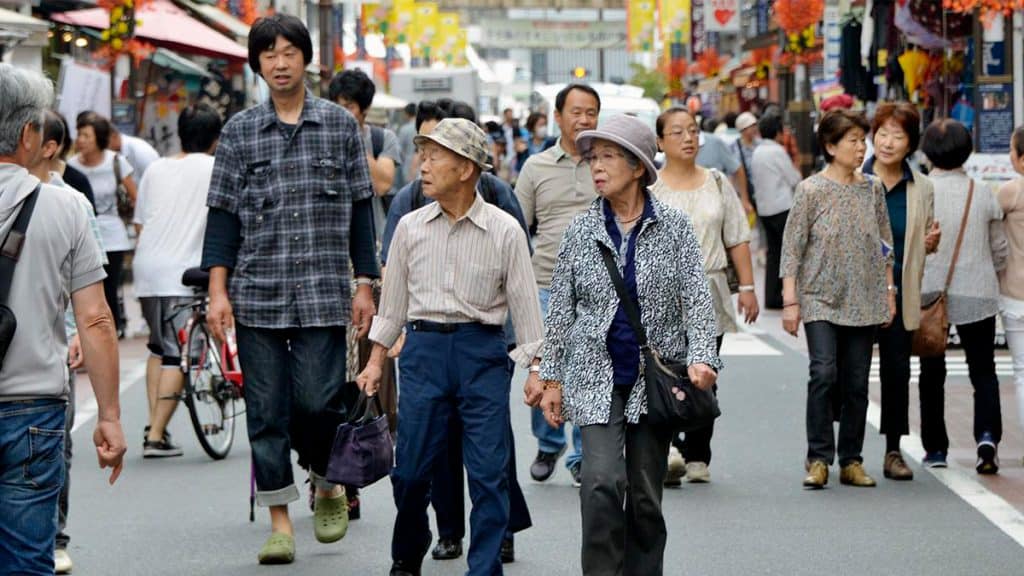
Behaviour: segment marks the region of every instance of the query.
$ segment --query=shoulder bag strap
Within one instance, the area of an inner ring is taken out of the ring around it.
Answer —
[[[12,284],[14,270],[19,258],[24,242],[26,231],[34,210],[40,187],[38,185],[35,190],[25,199],[12,227],[8,232],[0,249],[0,304],[6,304]]]
[[[943,291],[943,293],[947,292],[951,284],[962,243],[972,202],[974,187],[974,182],[971,178],[969,185],[969,189],[965,207],[950,266]]]
[[[119,154],[115,153],[113,161],[113,171],[115,178],[115,187],[118,188],[122,185],[123,181],[121,170],[120,161],[121,156]]]
[[[602,243],[598,242],[604,262],[620,300],[624,308],[641,350],[648,350],[649,348],[646,332],[642,324],[638,307],[636,303],[626,290],[625,283],[619,271],[613,255],[610,249]]]

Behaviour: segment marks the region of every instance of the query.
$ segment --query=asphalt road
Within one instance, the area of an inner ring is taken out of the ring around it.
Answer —
[[[866,468],[880,483],[874,490],[839,486],[837,469],[833,467],[829,487],[816,493],[802,490],[806,358],[766,336],[739,349],[761,355],[727,356],[719,393],[724,413],[715,432],[712,484],[665,491],[664,508],[669,530],[665,575],[778,575],[1024,575],[1024,548],[915,463],[916,480],[904,484],[882,479],[881,462],[884,446],[876,430],[869,428],[865,446]],[[88,449],[93,423],[82,425],[73,436],[80,456],[74,461],[69,532],[76,575],[138,575],[387,574],[394,507],[387,479],[363,492],[363,515],[342,542],[323,546],[313,539],[311,515],[303,500],[291,508],[297,532],[297,561],[289,567],[258,567],[255,555],[270,529],[266,510],[259,510],[255,524],[248,521],[249,453],[242,421],[232,454],[225,461],[212,462],[196,443],[183,407],[170,428],[187,453],[182,458],[142,461],[141,438],[145,417],[145,385],[138,381],[122,394],[123,419],[130,443],[124,474],[115,487],[108,487]],[[517,561],[505,569],[509,575],[551,576],[579,574],[580,520],[577,494],[564,467],[546,484],[532,482],[527,469],[536,448],[529,430],[529,414],[520,399],[523,374],[518,373],[511,392],[521,478],[535,526],[517,536]],[[464,560],[439,562],[426,559],[424,575],[456,575],[465,572]]]

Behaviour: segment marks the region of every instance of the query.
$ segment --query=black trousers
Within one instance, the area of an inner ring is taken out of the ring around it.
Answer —
[[[123,269],[125,252],[121,251],[107,253],[108,264],[103,267],[107,275],[103,282],[105,298],[111,311],[115,327],[119,331],[124,329],[124,320],[119,298],[119,292],[122,281]]]
[[[662,485],[667,466],[666,453],[668,449],[670,433],[649,426],[646,416],[641,416],[637,424],[628,424],[625,418],[625,409],[631,387],[617,387],[613,388],[609,423],[581,427],[583,450],[580,496],[582,519],[582,572],[584,576],[660,576],[663,571],[663,560],[667,531],[661,509]]]
[[[994,354],[995,316],[973,323],[956,325],[968,366],[969,378],[974,389],[974,437],[977,442],[985,432],[991,433],[996,444],[1000,442],[1002,431],[999,385],[995,370]],[[944,420],[944,386],[946,375],[945,357],[921,358],[920,387],[921,432],[925,452],[948,451],[949,441]]]
[[[838,457],[841,467],[861,460],[868,403],[868,380],[876,326],[854,327],[842,326],[823,321],[805,323],[805,329],[810,360],[807,404],[806,409],[806,428],[808,443],[807,460],[833,463],[837,453],[837,445],[833,425],[834,418],[833,393],[838,392],[841,397],[839,420]]]
[[[782,288],[782,281],[779,275],[783,236],[788,217],[789,210],[773,216],[761,217],[765,232],[765,242],[767,250],[765,272],[765,309],[781,309],[783,305]]]
[[[680,439],[678,435],[673,435],[672,442],[680,452],[686,462],[702,462],[706,464],[710,464],[712,455],[711,446],[711,441],[713,436],[714,424],[712,424],[707,427],[686,432],[683,439]],[[723,335],[719,335],[716,340],[716,351],[720,352],[723,341]]]
[[[913,332],[905,329],[902,318],[902,310],[898,310],[894,323],[887,328],[878,328],[877,339],[879,351],[879,361],[881,397],[881,419],[880,432],[884,435],[907,435],[909,431],[908,411],[909,407],[909,383],[911,375],[911,347]]]

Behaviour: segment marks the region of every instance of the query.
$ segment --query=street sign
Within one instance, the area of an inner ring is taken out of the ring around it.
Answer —
[[[621,22],[572,22],[521,20],[492,20],[481,23],[481,35],[479,46],[486,47],[511,49],[520,48],[604,49],[625,48],[627,44],[627,29]]]

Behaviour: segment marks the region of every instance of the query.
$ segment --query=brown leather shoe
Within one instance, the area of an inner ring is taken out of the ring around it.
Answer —
[[[862,487],[872,487],[876,486],[876,482],[865,472],[861,463],[857,462],[853,462],[841,468],[840,480],[841,484]]]
[[[900,452],[896,451],[891,451],[885,455],[883,471],[885,477],[897,481],[908,481],[913,479],[913,472],[906,464]]]
[[[824,461],[815,461],[807,465],[808,473],[803,482],[803,486],[807,488],[820,489],[824,487],[828,481],[828,467]]]

